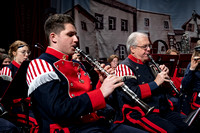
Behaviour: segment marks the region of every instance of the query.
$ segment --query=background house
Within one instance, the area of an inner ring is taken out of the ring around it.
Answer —
[[[200,15],[198,14],[194,11],[190,19],[183,24],[182,27],[185,32],[184,36],[183,37],[183,41],[185,41],[185,43],[183,43],[183,51],[190,53],[191,53],[196,45],[197,41],[200,40]]]
[[[45,48],[49,45],[44,35],[43,26],[47,16],[56,13],[69,13],[74,16],[80,42],[79,44],[81,48],[96,58],[105,60],[109,55],[114,53],[120,56],[121,60],[127,56],[125,45],[128,35],[132,32],[138,30],[148,33],[153,44],[153,53],[165,53],[160,51],[164,48],[164,50],[172,46],[179,50],[182,50],[182,48],[188,41],[187,36],[189,39],[189,46],[191,50],[195,44],[195,42],[199,37],[195,37],[196,31],[196,22],[192,22],[194,14],[192,11],[200,12],[198,6],[200,2],[197,0],[186,1],[188,0],[176,1],[171,0],[167,1],[160,0],[162,1],[153,0],[149,1],[141,0],[51,0],[37,1],[15,0],[11,6],[9,0],[5,4],[9,12],[5,12],[6,18],[3,25],[8,25],[3,32],[4,34],[1,47],[8,50],[10,44],[16,40],[23,40],[30,44],[32,53],[30,59],[38,57],[44,51],[35,47],[35,44],[39,44]],[[192,24],[194,24],[194,31],[190,31],[192,28]],[[199,23],[199,19],[197,16],[197,23]],[[79,3],[79,7],[74,7]],[[185,51],[180,51],[183,53],[188,53]],[[73,8],[75,10],[68,10]],[[163,29],[164,24],[166,28]],[[183,31],[186,30],[186,33]]]
[[[144,32],[148,34],[152,43],[152,49],[153,49],[152,53],[164,54],[168,48],[174,48],[173,41],[174,43],[175,34],[171,22],[170,15],[152,12],[146,11],[138,10],[134,7],[129,6],[118,1],[98,0],[90,0],[90,12],[85,9],[79,5],[74,6],[73,10],[66,11],[66,13],[70,14],[74,17],[78,35],[79,37],[79,44],[80,48],[84,50],[89,54],[94,57],[100,60],[105,60],[112,54],[117,54],[121,60],[125,59],[128,55],[126,47],[126,41],[129,35],[134,31],[139,31]]]
[[[70,15],[74,17],[75,24],[77,29],[77,34],[79,38],[79,47],[87,53],[91,55],[95,58],[98,58],[99,56],[98,52],[99,50],[97,43],[96,33],[95,22],[99,21],[91,14],[81,6],[79,5],[75,5],[73,9],[70,10],[65,12],[65,13]]]
[[[168,48],[174,48],[173,44],[175,34],[173,29],[170,17],[170,15],[158,13],[146,11],[141,10],[137,10],[137,30],[148,34],[153,45],[152,46],[152,53],[163,54],[165,53]]]
[[[91,0],[90,3],[90,9],[91,13],[95,16],[98,21],[98,22],[95,23],[96,29],[96,35],[99,55],[99,59],[105,60],[112,54],[117,54],[121,60],[127,57],[127,52],[125,44],[128,37],[133,31],[136,31],[136,8],[130,6],[117,1],[99,0]]]

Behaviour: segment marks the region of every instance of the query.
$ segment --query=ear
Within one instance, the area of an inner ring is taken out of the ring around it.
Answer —
[[[16,53],[18,52],[14,51],[12,53],[14,57],[18,54]]]
[[[52,32],[51,34],[50,32],[49,38],[51,42],[56,43],[57,42],[56,38],[56,34]]]
[[[131,53],[135,53],[135,47],[134,46],[130,46],[130,51]]]

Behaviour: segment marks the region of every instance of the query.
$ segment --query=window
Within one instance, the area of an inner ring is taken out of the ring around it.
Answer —
[[[109,18],[109,30],[116,30],[116,18],[114,17],[109,16],[108,20]]]
[[[147,28],[149,25],[149,18],[144,18],[144,24]]]
[[[197,33],[199,34],[200,32],[200,25],[198,25]]]
[[[168,21],[164,21],[164,27],[165,29],[169,29],[169,25]]]
[[[90,54],[89,47],[85,47],[85,50],[87,54]]]
[[[95,16],[98,21],[97,23],[96,21],[96,27],[94,28],[99,29],[103,29],[104,28],[103,21],[103,15],[101,14],[95,13]]]
[[[187,29],[185,30],[189,31],[194,32],[194,24],[189,23],[187,26]]]
[[[81,26],[83,30],[87,31],[87,29],[86,22],[81,21]]]
[[[121,31],[128,31],[128,20],[121,19]]]
[[[119,45],[119,58],[121,59],[125,59],[126,53],[126,46],[124,45]]]

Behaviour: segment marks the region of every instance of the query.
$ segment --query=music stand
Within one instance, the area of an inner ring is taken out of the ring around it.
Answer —
[[[26,82],[26,74],[28,66],[28,65],[30,61],[24,61],[21,65],[20,67],[14,76],[13,79],[4,93],[1,99],[0,103],[2,103],[3,104],[5,108],[11,104],[14,99],[18,99],[20,98],[24,99],[27,98],[28,86]]]
[[[183,77],[184,75],[184,73],[189,63],[190,63],[192,54],[180,54],[178,63],[177,68],[178,66],[178,77]]]
[[[12,105],[14,105],[13,102],[14,99],[20,99],[19,104],[21,105],[21,109],[22,111],[26,116],[26,127],[24,124],[21,128],[25,131],[29,131],[30,128],[29,123],[29,104],[26,100],[28,91],[28,86],[26,82],[26,74],[28,66],[30,62],[31,61],[24,61],[21,65],[20,67],[14,76],[12,81],[11,82],[3,95],[1,100],[0,103],[2,103],[6,111],[8,111],[8,113],[11,114],[11,117],[8,115],[8,118],[6,119],[10,119],[10,121],[12,121],[12,117],[18,117],[12,114],[13,114],[11,110]],[[6,117],[7,117],[7,115],[5,116]]]

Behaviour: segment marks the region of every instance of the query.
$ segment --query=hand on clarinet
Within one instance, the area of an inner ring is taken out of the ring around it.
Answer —
[[[168,75],[169,71],[168,67],[164,66],[166,65],[160,65],[159,67],[161,70],[162,71],[166,72]]]
[[[191,63],[190,70],[193,70],[191,71],[195,70],[198,65],[200,61],[200,58],[196,56],[197,57],[192,57],[191,59]]]
[[[110,75],[108,76],[106,77],[108,78],[105,78],[102,85],[100,89],[101,90],[103,95],[105,98],[109,96],[115,89],[116,88],[121,86],[125,83],[123,81],[122,83],[122,78],[118,77],[114,75]]]
[[[156,79],[154,80],[159,87],[162,83],[166,81],[166,82],[170,82],[170,77],[168,76],[169,70],[165,65],[160,65],[159,67],[161,71],[162,72],[158,73]]]
[[[110,65],[101,64],[100,66],[107,72],[111,75],[115,74],[114,73],[114,71],[110,66]],[[96,68],[93,69],[99,74],[99,79],[102,83],[104,80],[107,76],[108,75],[104,75],[106,74],[102,72]]]

